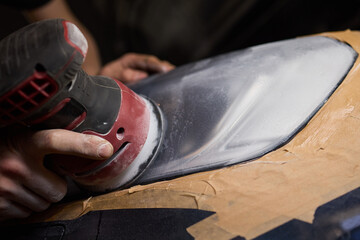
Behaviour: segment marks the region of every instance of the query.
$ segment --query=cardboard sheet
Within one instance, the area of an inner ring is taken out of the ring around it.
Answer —
[[[29,221],[34,222],[74,219],[90,211],[108,209],[145,208],[190,208],[208,210],[217,213],[188,228],[188,232],[197,239],[230,239],[238,235],[250,239],[260,235],[292,219],[298,219],[308,222],[312,222],[316,208],[325,203],[360,186],[360,63],[358,58],[349,74],[324,106],[313,118],[301,132],[286,145],[256,160],[222,169],[194,174],[176,179],[136,187],[53,207],[44,213],[33,216]],[[326,33],[322,35],[335,38],[350,44],[359,54],[360,50],[360,33],[356,32],[346,31],[335,33]]]

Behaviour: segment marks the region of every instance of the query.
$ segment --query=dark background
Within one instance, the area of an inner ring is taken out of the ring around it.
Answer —
[[[67,1],[77,16],[88,28],[93,34],[99,45],[103,62],[107,62],[127,52],[135,52],[152,54],[178,65],[226,52],[268,42],[316,33],[349,29],[355,30],[360,29],[360,0],[344,0],[340,1],[326,0],[221,0],[82,0]],[[0,6],[0,13],[1,27],[0,34],[1,38],[21,27],[28,23],[19,11],[8,7]]]

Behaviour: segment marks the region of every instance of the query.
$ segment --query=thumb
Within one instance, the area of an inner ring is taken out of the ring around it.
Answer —
[[[102,138],[97,136],[79,133],[67,130],[59,129],[54,129],[50,130],[44,130],[33,133],[28,140],[33,144],[29,144],[29,146],[33,145],[32,146],[33,151],[39,151],[42,155],[51,154],[59,154],[72,155],[87,158],[102,160],[110,157],[113,153],[113,146],[106,140]]]

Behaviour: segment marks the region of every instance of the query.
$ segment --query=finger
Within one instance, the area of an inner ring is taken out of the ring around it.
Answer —
[[[119,80],[124,83],[135,83],[147,77],[149,75],[145,72],[140,70],[138,70],[135,68],[131,68],[127,62],[126,64],[122,61],[118,60],[105,65],[104,67],[100,72],[101,75],[108,76]],[[123,65],[125,64],[126,66]]]
[[[153,56],[147,58],[145,64],[146,64],[146,68],[154,72],[159,73],[165,73],[175,68],[175,66],[166,61],[162,61],[157,58]]]
[[[122,72],[123,72],[123,66],[122,62],[118,59],[116,60],[111,62],[107,64],[100,70],[99,74],[102,75],[114,78],[120,80]]]
[[[174,69],[175,67],[176,66],[166,61],[162,61],[162,70],[163,72],[161,73],[165,73],[170,71]]]
[[[35,204],[41,203],[41,198],[47,202],[58,202],[64,197],[67,191],[66,181],[56,174],[47,169],[36,161],[26,161],[26,163],[15,155],[13,155],[2,159],[0,166],[1,171],[0,180],[0,197],[5,197],[13,199],[20,203],[27,203],[34,204],[31,206],[36,208]],[[28,194],[37,194],[39,198],[29,196]],[[17,183],[20,186],[16,186]],[[18,187],[22,187],[22,189]]]
[[[3,177],[1,182],[0,191],[1,196],[12,201],[13,202],[17,203],[18,205],[25,206],[31,210],[34,211],[38,212],[42,211],[46,209],[50,206],[50,203],[46,201],[33,192],[24,187],[13,180],[5,177]]]
[[[8,219],[17,218],[25,218],[31,215],[31,210],[28,209],[10,201],[6,199],[2,198],[0,198],[0,221],[3,221]]]
[[[21,203],[32,208],[36,211],[43,209],[35,205],[40,204],[47,208],[48,203],[45,202],[58,202],[64,197],[67,191],[66,181],[56,174],[45,168],[42,162],[43,157],[41,154],[37,158],[35,153],[26,154],[31,158],[24,158],[18,154],[9,152],[9,153],[3,155],[0,164],[0,197],[4,197],[9,198],[21,204]]]
[[[51,130],[45,130],[34,133],[29,139],[34,146],[32,151],[38,151],[40,150],[43,155],[48,154],[63,154],[95,159],[102,159],[109,158],[113,153],[113,146],[109,142],[104,139],[97,136],[87,134],[83,134],[61,129],[55,129]]]
[[[22,186],[23,187],[18,187],[20,188],[16,194],[12,199],[15,202],[23,206],[25,206],[31,210],[35,212],[40,212],[45,210],[50,207],[50,202],[41,197],[37,194],[27,188]]]
[[[131,54],[125,55],[126,61],[128,63],[129,67],[135,68],[149,72],[160,73],[164,73],[169,71],[173,69],[174,67],[173,65],[166,61],[162,61],[157,58],[157,57],[151,55],[137,54],[133,54],[135,53]]]
[[[118,79],[123,82],[128,83],[135,83],[149,76],[148,75],[146,72],[138,70],[127,68],[122,71],[121,75]]]
[[[67,190],[67,186],[66,181],[54,173],[41,166],[33,171],[33,174],[27,176],[23,184],[27,188],[33,192],[38,195],[46,201],[52,203],[59,202],[66,194]]]

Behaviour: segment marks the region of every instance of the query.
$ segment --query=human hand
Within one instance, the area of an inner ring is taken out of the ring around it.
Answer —
[[[138,54],[134,53],[128,53],[117,59],[105,65],[100,71],[100,75],[103,75],[117,79],[125,83],[135,83],[147,77],[152,73],[164,73],[174,69],[174,65],[170,64],[169,62],[160,60],[156,57],[151,55]]]
[[[1,135],[0,146],[0,219],[1,221],[13,218],[24,218],[28,216],[33,212],[39,212],[48,208],[51,204],[59,201],[65,196],[67,189],[65,180],[53,172],[45,168],[43,164],[44,156],[48,154],[65,154],[101,160],[105,159],[111,156],[113,152],[113,148],[111,144],[102,138],[95,136],[78,133],[66,130],[57,129],[55,130],[46,130],[35,132],[27,132],[19,134],[12,134],[7,137]]]

